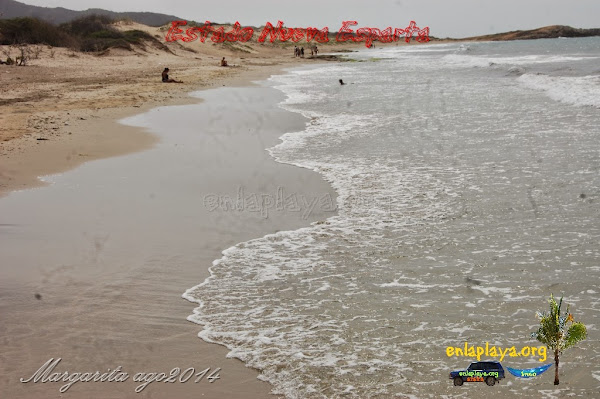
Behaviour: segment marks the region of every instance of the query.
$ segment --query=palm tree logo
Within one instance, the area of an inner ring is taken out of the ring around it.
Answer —
[[[554,352],[555,370],[555,374],[554,385],[559,385],[559,357],[562,351],[573,346],[587,337],[587,330],[583,323],[574,321],[573,316],[569,311],[569,305],[565,313],[561,314],[561,307],[563,302],[563,298],[557,303],[553,295],[549,298],[550,312],[537,312],[537,315],[540,319],[540,325],[539,329],[530,335],[545,345]]]

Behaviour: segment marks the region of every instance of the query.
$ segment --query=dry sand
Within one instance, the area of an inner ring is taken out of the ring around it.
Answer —
[[[274,212],[267,219],[253,213],[212,212],[200,205],[203,194],[214,193],[233,195],[242,184],[249,192],[273,194],[280,187],[308,198],[336,194],[316,173],[275,163],[263,149],[275,144],[283,132],[303,128],[304,118],[278,109],[275,104],[282,99],[271,89],[258,95],[267,105],[251,135],[246,130],[257,121],[216,100],[196,105],[204,121],[223,110],[221,118],[203,127],[203,133],[220,140],[204,140],[198,149],[198,171],[185,176],[200,179],[200,184],[186,184],[183,193],[164,189],[152,193],[136,192],[118,201],[109,196],[120,194],[116,188],[97,188],[110,174],[104,167],[141,175],[146,170],[130,163],[163,150],[157,136],[145,130],[117,124],[114,120],[162,105],[199,103],[185,93],[198,88],[240,85],[269,75],[283,67],[302,63],[290,56],[291,51],[272,46],[250,54],[228,53],[217,46],[206,46],[193,53],[171,44],[174,55],[151,49],[136,55],[114,52],[101,56],[76,54],[64,49],[45,49],[40,60],[33,60],[30,67],[0,66],[1,98],[0,135],[0,195],[0,227],[2,260],[0,270],[0,355],[0,396],[14,398],[88,397],[261,398],[269,396],[270,386],[256,379],[257,373],[234,359],[225,359],[227,349],[201,341],[196,335],[202,328],[185,320],[195,306],[181,298],[182,293],[208,276],[208,267],[223,249],[236,243],[282,229],[294,229],[332,215],[317,210],[305,219],[300,213]],[[59,383],[20,384],[19,379],[30,377],[48,358],[63,358],[56,371],[82,372],[120,368],[126,372],[168,372],[176,367],[200,369],[222,367],[221,378],[218,382],[159,384],[155,383],[138,395],[131,377],[125,383],[77,383],[65,394],[58,393]],[[90,163],[59,178],[70,183],[6,194],[13,190],[42,185],[37,176],[61,172],[91,160],[119,155],[142,149],[151,149],[137,155]],[[178,202],[189,194],[199,203],[192,217],[170,217],[171,213],[186,209]],[[171,76],[187,82],[181,85],[160,83],[160,73],[165,66],[171,67]],[[235,67],[223,68],[216,66],[223,53]],[[219,120],[228,120],[228,134],[221,137]],[[160,203],[160,193],[175,193],[169,202]],[[249,92],[233,92],[231,99],[243,97]]]

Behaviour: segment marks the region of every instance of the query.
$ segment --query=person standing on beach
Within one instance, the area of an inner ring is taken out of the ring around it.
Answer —
[[[162,73],[162,82],[165,83],[182,83],[184,82],[173,79],[169,78],[168,71],[169,73],[169,68],[165,68]]]
[[[304,49],[302,46],[300,49],[300,55],[303,59],[304,57]]]
[[[297,57],[298,57],[299,53],[298,48],[296,45],[294,48],[294,56]]]

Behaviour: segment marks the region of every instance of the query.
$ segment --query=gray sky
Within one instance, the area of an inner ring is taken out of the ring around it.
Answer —
[[[568,25],[579,28],[600,28],[600,0],[408,0],[369,0],[365,1],[347,0],[300,0],[295,2],[278,0],[181,0],[177,1],[165,0],[18,0],[24,3],[47,7],[63,7],[76,10],[100,8],[116,11],[149,11],[175,15],[188,20],[220,22],[232,22],[239,21],[242,26],[263,25],[268,21],[275,25],[279,19],[291,27],[315,27],[320,29],[326,26],[332,31],[338,31],[343,20],[357,20],[358,26],[383,29],[389,26],[401,28],[406,27],[414,19],[419,27],[429,26],[431,35],[439,37],[462,37],[522,29],[530,29],[548,25]]]

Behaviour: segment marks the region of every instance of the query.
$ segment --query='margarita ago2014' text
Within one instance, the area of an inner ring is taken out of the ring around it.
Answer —
[[[375,40],[384,43],[397,42],[402,36],[408,43],[415,34],[415,41],[423,43],[429,41],[429,27],[419,28],[413,20],[406,28],[394,28],[390,27],[383,29],[363,27],[355,30],[351,28],[359,23],[355,21],[344,21],[336,36],[336,42],[364,42],[366,47],[371,47]],[[238,41],[247,43],[253,36],[255,30],[251,27],[242,27],[237,21],[227,33],[223,26],[217,27],[212,26],[210,21],[206,21],[203,26],[190,26],[185,31],[180,27],[187,26],[187,21],[173,21],[171,27],[167,33],[165,40],[169,42],[180,40],[184,42],[199,40],[204,43],[208,36],[214,43],[233,42]],[[274,26],[268,21],[257,39],[259,43],[263,43],[267,40],[272,43],[278,40],[284,42],[290,40],[295,43],[304,39],[308,42],[314,41],[320,43],[329,43],[329,31],[328,26],[320,30],[314,27],[304,28],[286,28],[281,20]]]
[[[128,381],[130,377],[128,373],[123,371],[121,366],[103,373],[98,371],[92,372],[71,372],[67,371],[59,372],[55,372],[54,370],[63,358],[50,358],[32,375],[28,378],[21,378],[19,382],[24,383],[34,382],[33,383],[61,382],[66,383],[60,387],[59,392],[64,393],[72,387],[76,382],[115,382],[120,383]],[[167,373],[163,372],[138,372],[133,377],[133,382],[142,382],[135,389],[135,393],[140,393],[150,384],[155,382],[160,383],[184,383],[195,377],[192,381],[195,383],[205,380],[211,383],[219,379],[221,368],[212,369],[209,367],[196,373],[195,367],[189,367],[183,371],[179,367],[175,367]]]

